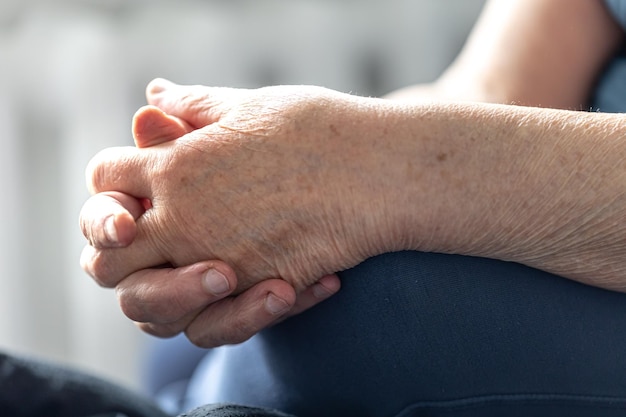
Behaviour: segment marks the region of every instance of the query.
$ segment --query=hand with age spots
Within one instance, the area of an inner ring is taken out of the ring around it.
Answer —
[[[470,102],[402,102],[353,96],[317,87],[283,86],[249,90],[176,85],[159,80],[148,88],[148,101],[170,116],[164,116],[151,107],[136,119],[136,127],[164,124],[177,133],[187,132],[177,140],[161,141],[158,135],[137,135],[152,147],[110,148],[95,156],[88,168],[88,185],[95,196],[86,205],[81,217],[83,232],[92,244],[83,251],[82,267],[102,285],[118,288],[124,312],[136,320],[160,324],[168,335],[188,323],[186,297],[175,291],[166,291],[167,296],[154,296],[162,285],[135,285],[133,279],[145,278],[145,269],[159,277],[153,267],[168,264],[179,267],[217,258],[233,268],[219,267],[229,281],[238,278],[234,294],[252,287],[251,298],[266,285],[288,284],[285,289],[302,293],[312,285],[333,283],[331,294],[339,284],[331,274],[351,267],[373,256],[399,250],[451,253],[512,261],[595,286],[624,291],[623,232],[614,225],[623,224],[624,172],[613,169],[625,159],[620,133],[625,122],[622,116]],[[218,339],[210,329],[212,305],[185,329],[196,344],[213,346],[231,338]],[[296,301],[284,292],[285,310]],[[246,320],[233,326],[249,334]],[[106,219],[117,211],[114,229]],[[111,236],[118,243],[103,247]],[[146,198],[153,206],[144,212]]]
[[[361,129],[355,130],[351,123],[357,115],[366,122],[372,114],[369,108],[360,108],[368,100],[318,87],[274,87],[250,90],[185,86],[159,81],[148,87],[148,102],[174,117],[185,121],[192,130],[176,140],[162,142],[149,147],[123,147],[106,149],[93,158],[87,170],[89,188],[98,198],[116,192],[151,201],[152,207],[138,218],[135,237],[129,246],[104,249],[93,243],[106,236],[102,212],[96,218],[90,202],[81,215],[84,234],[92,244],[83,252],[82,265],[102,286],[115,286],[127,276],[139,270],[165,264],[184,266],[210,258],[219,259],[231,265],[238,278],[237,291],[244,290],[269,277],[284,279],[300,292],[325,276],[352,266],[378,252],[380,235],[373,232],[386,222],[377,205],[362,188],[376,192],[373,182],[364,183],[362,173],[377,155],[372,149],[354,145],[365,130],[373,137],[380,133],[363,123]],[[153,143],[158,141],[144,135],[143,140]],[[136,126],[156,123],[136,121]],[[382,182],[376,185],[380,190],[388,184]]]
[[[141,329],[156,336],[169,337],[185,331],[190,339],[205,347],[242,342],[264,328],[288,317],[299,313],[322,301],[338,291],[340,284],[336,275],[326,276],[297,294],[292,286],[282,279],[270,279],[262,281],[239,295],[233,296],[237,286],[237,276],[229,265],[221,261],[201,261],[188,266],[176,268],[171,267],[149,268],[132,273],[115,286],[120,304],[125,314],[136,322]],[[105,250],[130,246],[137,235],[137,222],[152,205],[150,199],[134,197],[120,192],[106,192],[93,196],[85,205],[81,214],[81,225],[93,248]],[[191,126],[181,119],[166,114],[155,106],[145,106],[138,111],[133,120],[133,133],[137,147],[144,148],[179,138],[192,130]]]

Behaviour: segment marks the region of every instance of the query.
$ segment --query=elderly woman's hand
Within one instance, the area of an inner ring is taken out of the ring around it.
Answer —
[[[213,260],[177,268],[168,267],[148,268],[133,273],[115,285],[122,311],[145,331],[156,336],[169,337],[184,331],[191,340],[203,347],[242,342],[266,327],[309,308],[337,292],[341,283],[335,275],[326,276],[297,294],[291,285],[280,279],[266,279],[236,297],[230,296],[237,286],[237,278],[233,270],[224,262]],[[98,250],[126,247],[134,241],[137,231],[136,222],[150,206],[149,201],[118,192],[105,192],[93,196],[86,203],[81,213],[81,225],[91,247]],[[176,139],[193,129],[183,120],[166,114],[156,107],[146,106],[138,111],[133,120],[133,134],[138,147],[143,148]]]
[[[100,153],[92,160],[87,171],[89,189],[94,193],[120,192],[150,203],[150,208],[137,219],[136,236],[131,244],[122,248],[102,248],[90,244],[83,253],[82,266],[103,286],[116,286],[122,279],[142,269],[164,264],[182,266],[208,259],[219,259],[232,266],[238,278],[239,292],[269,277],[284,279],[300,291],[327,275],[354,265],[377,252],[367,237],[380,238],[376,225],[387,220],[376,211],[376,203],[359,200],[365,196],[358,189],[373,186],[363,181],[363,172],[372,165],[372,150],[355,147],[354,142],[368,127],[358,124],[359,98],[316,87],[275,87],[253,90],[177,86],[160,81],[149,86],[149,102],[175,117],[184,120],[195,130],[174,141],[168,141],[146,148],[111,148]],[[90,241],[105,229],[83,214],[83,230]]]

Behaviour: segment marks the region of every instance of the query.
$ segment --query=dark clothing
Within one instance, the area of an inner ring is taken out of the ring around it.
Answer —
[[[111,383],[80,372],[39,361],[0,354],[0,416],[5,417],[168,417],[152,401]]]
[[[375,257],[341,274],[342,291],[313,309],[262,332],[242,345],[221,347],[210,352],[198,368],[188,390],[188,407],[214,402],[226,402],[274,408],[303,417],[323,416],[327,417],[492,416],[580,416],[626,416],[626,295],[584,285],[518,264],[473,257],[414,252],[398,252]]]

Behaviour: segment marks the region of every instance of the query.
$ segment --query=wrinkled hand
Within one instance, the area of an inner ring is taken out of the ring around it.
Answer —
[[[236,275],[228,265],[220,261],[204,261],[187,267],[146,269],[134,273],[120,282],[116,288],[122,310],[145,331],[156,336],[169,337],[184,331],[194,343],[206,347],[242,342],[266,327],[309,308],[332,295],[339,289],[340,283],[335,275],[326,276],[297,295],[292,286],[280,279],[265,280],[236,297],[228,297],[237,286]],[[109,192],[96,195],[87,202],[81,213],[81,224],[93,247],[103,249],[128,246],[135,238],[137,229],[135,221],[152,205],[148,200],[140,200],[120,192]],[[137,146],[141,148],[155,145],[178,138],[192,129],[184,120],[167,115],[156,107],[146,106],[137,112],[133,121],[133,132]]]
[[[137,219],[137,234],[132,244],[122,248],[105,249],[89,246],[82,256],[83,267],[103,286],[117,286],[123,278],[143,269],[162,264],[187,265],[209,258],[220,259],[232,266],[238,278],[238,291],[245,289],[268,277],[282,278],[301,291],[323,276],[356,264],[376,252],[367,236],[378,238],[376,223],[382,216],[372,210],[364,210],[372,204],[359,189],[370,185],[363,181],[363,157],[370,152],[354,146],[353,140],[363,134],[353,125],[359,120],[345,110],[359,107],[351,96],[316,87],[279,87],[250,90],[178,86],[160,81],[149,86],[148,101],[172,116],[185,120],[195,130],[176,140],[141,149],[129,147],[104,150],[93,159],[87,170],[88,186],[93,193],[117,191],[151,201],[152,207]],[[86,227],[87,237],[93,233]]]

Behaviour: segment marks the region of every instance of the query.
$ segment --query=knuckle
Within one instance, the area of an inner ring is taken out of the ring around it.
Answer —
[[[85,170],[85,174],[88,190],[93,194],[105,191],[110,191],[110,188],[119,183],[119,180],[129,176],[132,172],[128,170],[135,170],[137,161],[135,159],[136,153],[134,148],[130,147],[110,147],[100,151],[89,161]]]
[[[197,89],[191,88],[183,92],[181,92],[180,96],[175,99],[173,103],[174,107],[179,108],[183,108],[188,109],[193,112],[203,111],[206,107],[205,101],[206,97],[198,93]]]
[[[196,127],[203,127],[204,124],[209,124],[209,121],[216,119],[215,101],[210,99],[209,93],[203,88],[199,86],[196,86],[191,88],[181,95],[178,99],[175,107],[181,108],[197,115],[196,119],[197,119]],[[200,123],[200,121],[204,121],[204,123]]]
[[[190,309],[183,300],[175,295],[179,292],[176,285],[169,285],[169,281],[162,280],[160,276],[154,274],[160,274],[164,272],[156,271],[143,276],[150,279],[137,280],[127,279],[120,282],[116,287],[116,293],[121,310],[129,319],[139,322],[152,322],[161,325],[172,325],[182,318],[188,313]]]
[[[135,322],[144,323],[149,322],[149,317],[145,310],[145,306],[143,303],[137,302],[136,292],[128,288],[118,286],[116,289],[116,294],[120,308],[124,315]]]
[[[113,288],[118,283],[119,279],[115,273],[111,270],[109,256],[107,256],[107,250],[96,250],[94,255],[91,259],[91,265],[89,268],[93,278],[102,288]]]
[[[113,288],[119,280],[117,276],[111,271],[109,258],[106,253],[109,251],[92,248],[84,259],[82,259],[83,268],[94,280],[99,286],[106,288]]]
[[[104,161],[110,150],[106,149],[97,153],[88,163],[85,172],[86,181],[88,190],[93,194],[100,192],[105,181],[106,171],[104,167]]]

